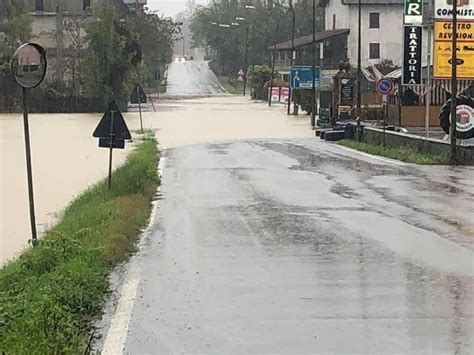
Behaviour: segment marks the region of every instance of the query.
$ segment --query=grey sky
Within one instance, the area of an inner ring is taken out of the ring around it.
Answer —
[[[187,0],[148,0],[148,7],[153,10],[159,10],[161,14],[174,17],[178,13],[185,10]],[[197,0],[196,2],[200,4],[206,4],[208,0]]]

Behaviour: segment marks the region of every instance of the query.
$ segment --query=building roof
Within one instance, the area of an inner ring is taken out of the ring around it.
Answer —
[[[288,51],[313,43],[313,35],[311,34],[301,37],[295,38],[294,43],[294,48],[292,48],[292,42],[291,40],[279,43],[273,45],[268,47],[267,49],[273,51]],[[321,42],[326,39],[334,37],[339,35],[348,34],[350,29],[333,29],[335,30],[330,30],[319,32],[315,34],[315,43]]]

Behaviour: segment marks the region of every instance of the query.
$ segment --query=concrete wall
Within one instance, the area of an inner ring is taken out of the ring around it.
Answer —
[[[385,131],[385,138],[386,146],[396,148],[406,146],[422,154],[427,154],[448,156],[450,151],[450,143],[445,141],[434,139],[429,139],[414,135],[389,131]],[[369,127],[364,128],[363,138],[364,142],[376,145],[383,145],[383,130]],[[474,145],[458,145],[458,156],[464,163],[474,164]]]
[[[401,109],[402,110],[401,115],[401,127],[425,127],[425,106],[402,106]],[[388,105],[388,117],[387,121],[391,124],[398,125],[399,123],[399,109],[398,105]],[[430,127],[439,127],[439,120],[440,106],[430,106]]]

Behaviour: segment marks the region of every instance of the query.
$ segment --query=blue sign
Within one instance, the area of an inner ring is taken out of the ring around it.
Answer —
[[[379,94],[384,96],[388,95],[392,92],[394,88],[394,84],[393,83],[390,79],[383,78],[376,82],[376,89]]]
[[[313,75],[312,76],[313,69],[312,71],[312,66],[292,66],[290,73],[290,84],[292,89],[312,89]],[[315,83],[315,88],[320,90],[321,74],[321,68],[318,66],[316,66],[314,75]]]

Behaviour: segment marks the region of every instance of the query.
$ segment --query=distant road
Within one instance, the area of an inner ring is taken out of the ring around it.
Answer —
[[[189,61],[185,62],[175,62],[171,63],[168,69],[168,74],[167,91],[166,96],[207,96],[227,94],[226,90],[222,87],[214,73],[210,69],[207,61]]]

